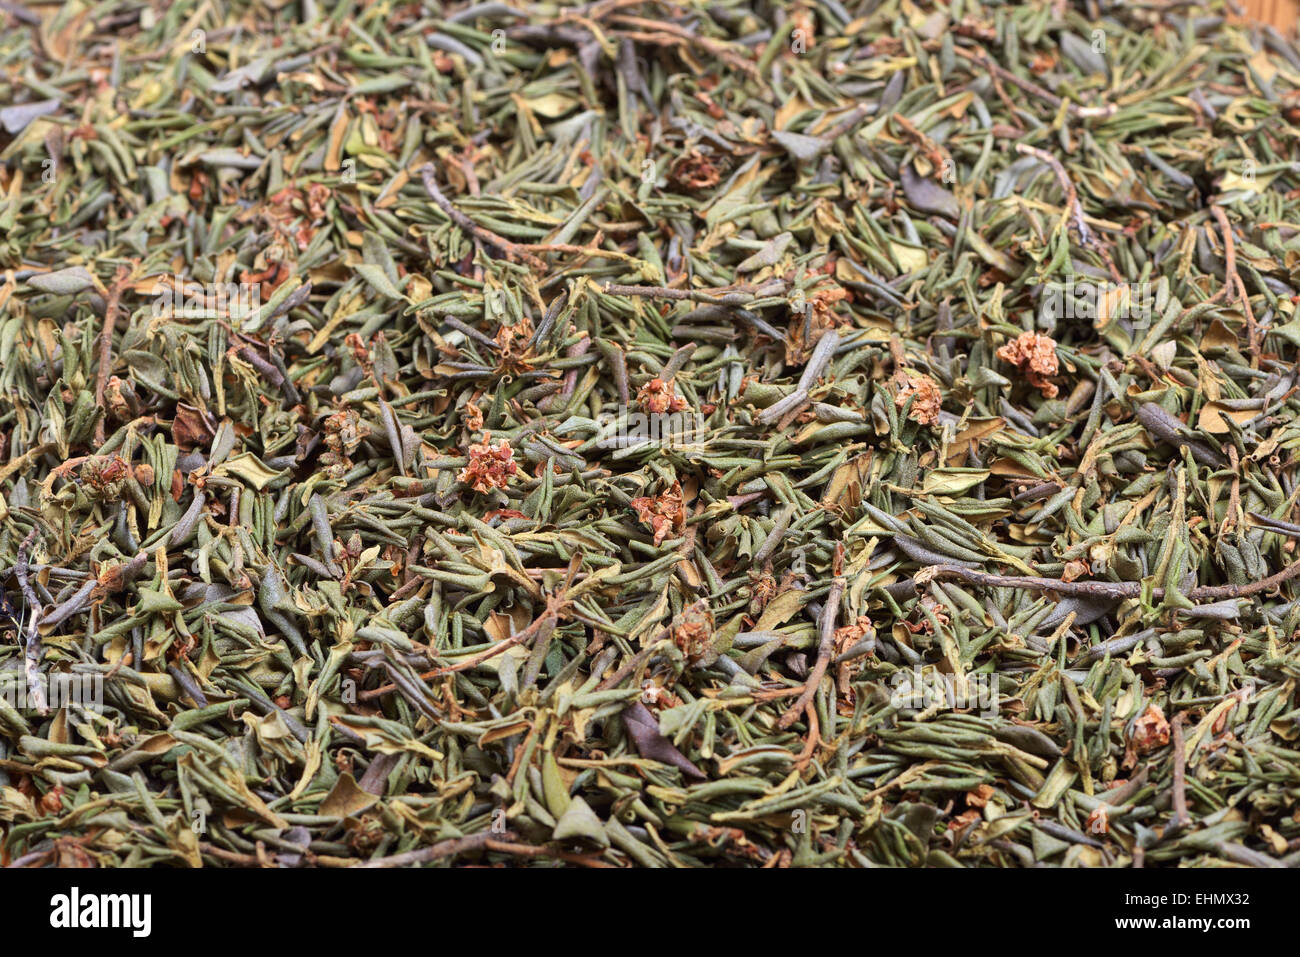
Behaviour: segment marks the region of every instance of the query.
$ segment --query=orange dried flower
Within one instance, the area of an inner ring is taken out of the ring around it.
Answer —
[[[716,185],[721,180],[722,172],[709,156],[697,149],[693,149],[677,158],[673,163],[670,170],[670,177],[677,185],[690,190],[705,189]]]
[[[491,435],[487,433],[482,443],[471,445],[468,451],[469,463],[458,475],[458,480],[481,493],[496,489],[503,488],[508,484],[509,478],[517,473],[518,467],[514,460],[514,450],[504,438],[496,448],[491,447]]]
[[[688,407],[684,399],[676,395],[671,380],[667,381],[656,377],[647,382],[639,391],[637,399],[646,412],[653,414],[670,413],[680,411]]]
[[[1161,709],[1152,703],[1134,723],[1130,738],[1131,747],[1138,754],[1146,753],[1168,744],[1170,739],[1170,727]]]
[[[1063,581],[1070,582],[1086,576],[1091,573],[1091,568],[1088,562],[1080,559],[1074,559],[1065,563],[1065,567],[1061,576]]]
[[[828,285],[823,285],[804,294],[804,307],[800,307],[797,300],[791,303],[790,323],[785,343],[785,353],[787,362],[793,365],[801,365],[806,361],[814,344],[825,330],[841,326],[851,321],[850,317],[835,311],[836,304],[841,301],[852,301],[853,297],[851,292],[831,280]]]
[[[466,418],[465,423],[467,428],[472,431],[478,431],[482,429],[484,424],[484,419],[482,411],[472,401],[466,403],[465,412]]]
[[[351,350],[354,361],[361,367],[365,375],[370,375],[373,363],[369,350],[359,334],[353,333],[345,337],[345,345]]]
[[[1055,351],[1056,343],[1051,337],[1031,332],[1026,332],[997,349],[997,356],[1009,362],[1025,373],[1029,383],[1039,389],[1046,398],[1055,398],[1059,392],[1057,386],[1046,379],[1058,373],[1059,364]]]
[[[679,647],[690,662],[700,659],[708,649],[708,643],[713,631],[713,618],[704,602],[697,602],[684,610],[681,616],[673,625],[673,641]]]
[[[854,675],[865,663],[863,658],[842,661],[837,667],[835,680],[839,698],[839,714],[852,714],[856,700],[856,695],[851,683]],[[868,616],[858,615],[854,623],[843,626],[836,630],[833,637],[834,649],[837,655],[845,653],[874,631],[873,624]]]
[[[39,803],[42,810],[48,815],[59,814],[62,810],[64,789],[62,785],[56,785],[44,795],[43,795]]]
[[[790,14],[796,25],[792,34],[794,41],[791,52],[797,56],[812,48],[815,44],[817,20],[811,10],[807,8],[797,8]]]
[[[318,222],[324,218],[326,213],[326,205],[330,197],[330,189],[324,183],[314,182],[307,187],[305,200],[308,213],[311,217],[313,222]]]
[[[256,283],[260,285],[263,297],[269,298],[274,292],[276,288],[289,278],[291,271],[288,262],[279,261],[269,263],[264,270],[243,270],[239,273],[241,282],[252,284]]]
[[[950,619],[943,606],[928,594],[923,594],[918,603],[919,608],[923,608],[929,610],[937,622],[942,626],[950,625]],[[934,629],[929,616],[923,615],[918,622],[914,623],[906,621],[902,623],[914,634],[922,633],[933,634]]]
[[[949,821],[946,827],[947,831],[959,831],[978,822],[981,817],[980,811],[974,809],[970,809],[959,814],[953,816]]]
[[[634,499],[630,504],[637,513],[639,519],[654,531],[654,545],[658,545],[672,533],[680,532],[685,526],[686,515],[680,482],[674,482],[672,487],[658,496],[645,496]]]
[[[130,403],[123,392],[123,384],[120,378],[112,375],[107,381],[105,391],[105,404],[108,410],[113,417],[120,420],[127,420],[133,417]]]
[[[1052,70],[1056,64],[1055,60],[1049,53],[1039,53],[1034,58],[1029,65],[1029,69],[1036,75],[1042,75]]]
[[[362,440],[369,435],[369,428],[356,411],[350,408],[346,408],[328,416],[323,423],[325,451],[320,457],[320,461],[329,468],[330,474],[340,476],[352,467],[350,456],[359,446]]]
[[[130,465],[119,456],[92,456],[87,457],[82,463],[78,472],[79,483],[92,499],[99,501],[111,500],[121,494],[125,482],[131,473]]]
[[[699,658],[710,634],[708,627],[702,622],[683,622],[674,629],[674,641],[690,659]]]
[[[812,307],[818,319],[830,318],[834,321],[833,313],[835,304],[844,300],[851,300],[852,296],[849,290],[833,282],[817,289],[807,296],[807,301]]]
[[[914,421],[926,425],[934,424],[938,419],[942,403],[942,397],[938,384],[929,376],[905,370],[907,384],[895,395],[895,402],[901,409],[911,397],[913,401],[908,417]]]
[[[95,487],[100,491],[124,480],[129,470],[127,462],[118,455],[109,456],[92,456],[87,458],[80,471],[80,477],[82,481]]]
[[[313,226],[324,218],[326,204],[330,196],[330,188],[320,183],[312,183],[304,190],[289,184],[269,197],[264,212],[280,236],[295,245],[299,251],[305,251],[317,231]],[[306,219],[301,215],[305,209]]]
[[[751,568],[747,574],[751,581],[751,598],[749,606],[749,614],[754,615],[760,614],[767,604],[778,593],[778,585],[771,571],[770,561],[765,568],[761,570]]]
[[[201,170],[197,170],[192,174],[188,194],[189,199],[196,203],[202,201],[207,186],[210,180],[206,173]]]
[[[834,636],[835,648],[842,652],[856,644],[865,637],[874,628],[868,616],[858,615],[855,623],[843,626],[836,630]]]
[[[499,353],[499,359],[497,369],[498,373],[515,373],[531,370],[537,357],[529,343],[535,330],[531,321],[526,315],[513,325],[502,323],[494,337]]]

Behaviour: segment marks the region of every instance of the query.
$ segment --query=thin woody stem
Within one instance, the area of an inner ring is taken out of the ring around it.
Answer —
[[[465,853],[482,850],[489,841],[496,840],[510,841],[517,835],[511,830],[497,835],[489,831],[483,831],[463,837],[445,840],[424,848],[370,860],[354,866],[361,868],[374,868],[403,867],[455,856]]]
[[[1247,320],[1247,343],[1254,365],[1258,365],[1260,346],[1257,322],[1249,302],[1249,296],[1237,268],[1234,236],[1225,211],[1221,206],[1211,205],[1210,210],[1219,227],[1223,239],[1225,255],[1225,272],[1227,296],[1227,302],[1231,303],[1234,298],[1234,293],[1239,294]]]
[[[1015,148],[1018,153],[1033,157],[1048,166],[1053,172],[1066,196],[1066,203],[1075,226],[1083,243],[1092,245],[1092,235],[1086,223],[1078,197],[1077,191],[1068,174],[1058,159],[1047,151],[1018,142]]]
[[[736,306],[745,304],[762,295],[772,295],[784,290],[784,282],[779,280],[775,283],[767,283],[760,287],[748,286],[738,286],[710,289],[683,289],[661,286],[627,285],[606,283],[600,287],[600,291],[610,295],[695,301],[707,304]]]
[[[459,227],[473,237],[504,252],[508,259],[521,261],[535,269],[546,269],[547,265],[544,261],[523,249],[519,245],[476,223],[454,206],[437,185],[433,164],[426,164],[420,171],[426,191],[443,212]]]
[[[994,587],[1005,587],[1054,592],[1066,596],[1090,597],[1116,601],[1138,597],[1142,590],[1142,582],[1069,581],[1043,577],[994,575],[955,565],[931,565],[919,571],[911,580],[914,585],[923,585],[931,581],[956,579],[973,584]],[[1300,562],[1296,562],[1279,572],[1262,580],[1239,585],[1201,586],[1192,589],[1184,596],[1193,601],[1217,601],[1245,597],[1266,592],[1300,575]],[[1158,600],[1164,597],[1165,588],[1154,587],[1151,595]]]
[[[1187,807],[1185,771],[1186,773],[1186,755],[1184,744],[1182,727],[1186,716],[1184,712],[1176,715],[1171,725],[1173,740],[1173,754],[1174,760],[1172,790],[1172,802],[1175,813],[1175,825],[1181,827],[1185,826],[1191,822]]]
[[[1065,102],[1062,98],[1030,80],[1025,79],[993,62],[984,51],[972,52],[956,47],[953,51],[958,55],[979,65],[995,77],[1008,81],[1022,90],[1058,108]],[[1079,118],[1105,118],[1114,114],[1118,109],[1115,104],[1108,104],[1098,107],[1088,107],[1068,102],[1067,109],[1070,114]]]
[[[41,604],[29,582],[29,553],[39,531],[35,525],[19,545],[13,571],[23,597],[30,610],[30,618],[27,624],[19,623],[21,629],[25,630],[23,645],[24,649],[24,668],[29,696],[35,710],[44,715],[48,713],[48,707],[41,681],[40,664],[43,651],[39,628]]]
[[[103,323],[97,346],[97,366],[95,390],[95,403],[102,413],[95,426],[94,443],[96,449],[102,446],[105,440],[107,410],[104,406],[104,400],[111,364],[112,335],[115,329],[120,300],[128,273],[125,267],[121,267],[107,294]]]
[[[845,586],[845,580],[837,578],[832,584],[819,621],[820,635],[817,660],[805,684],[804,690],[798,699],[777,722],[777,728],[783,730],[791,725],[805,710],[814,696],[827,669],[833,648],[838,608]]]
[[[420,674],[421,679],[429,680],[466,670],[503,653],[514,646],[530,640],[547,619],[556,620],[556,613],[548,611],[520,632],[501,641],[490,648],[469,657],[453,665],[427,671]],[[361,692],[358,696],[360,700],[370,700],[399,690],[395,682]]]

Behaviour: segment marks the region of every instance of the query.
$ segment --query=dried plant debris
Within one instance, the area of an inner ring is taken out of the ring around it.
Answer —
[[[0,863],[19,866],[1062,866],[1291,865],[1300,862],[1299,535],[1300,52],[1275,30],[1228,21],[1224,4],[879,2],[290,3],[73,3],[0,8],[0,577]]]

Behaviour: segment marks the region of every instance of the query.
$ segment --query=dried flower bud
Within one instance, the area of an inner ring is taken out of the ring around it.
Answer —
[[[1056,343],[1051,337],[1031,332],[1026,332],[997,349],[997,356],[1009,362],[1025,373],[1029,383],[1039,389],[1046,398],[1054,398],[1058,393],[1058,387],[1046,379],[1059,371],[1059,364],[1055,351]]]
[[[908,417],[921,424],[928,425],[935,423],[938,419],[942,404],[942,397],[938,384],[929,376],[905,370],[907,385],[899,391],[895,398],[895,402],[900,408],[906,405],[909,398],[913,400]]]
[[[673,182],[688,190],[705,189],[716,185],[721,180],[722,172],[714,161],[705,153],[698,149],[692,149],[678,157],[672,164],[670,171],[670,177]]]
[[[658,545],[672,533],[680,532],[685,526],[685,509],[680,482],[675,482],[670,489],[658,496],[648,496],[636,498],[630,503],[641,521],[651,527],[654,533],[654,545]]]
[[[659,378],[654,378],[641,387],[638,393],[637,400],[645,411],[652,414],[658,414],[676,412],[687,408],[687,403],[683,398],[676,396],[671,380],[665,381]]]
[[[329,467],[332,474],[341,475],[353,466],[350,457],[359,446],[361,441],[369,435],[369,428],[360,419],[359,415],[354,409],[346,408],[330,415],[324,421],[324,442],[327,450],[320,457],[322,463]]]
[[[1130,747],[1138,754],[1146,753],[1168,744],[1170,739],[1170,726],[1162,710],[1152,703],[1134,722],[1130,737]]]
[[[82,463],[78,474],[81,484],[94,499],[102,501],[112,499],[120,494],[130,471],[130,467],[126,461],[119,456],[90,456]]]
[[[698,601],[684,610],[672,627],[673,641],[684,654],[688,662],[699,661],[708,651],[709,642],[714,630],[714,620],[705,603]]]
[[[491,447],[491,433],[487,433],[482,443],[471,445],[468,451],[469,463],[458,475],[458,480],[481,493],[506,487],[510,477],[517,473],[518,467],[514,460],[514,451],[506,440],[502,440],[496,448]]]

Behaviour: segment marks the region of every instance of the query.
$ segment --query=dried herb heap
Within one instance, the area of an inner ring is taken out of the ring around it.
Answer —
[[[6,629],[0,641],[0,860],[34,865],[385,866],[420,863],[616,866],[1295,864],[1300,843],[1296,584],[1300,213],[1300,53],[1275,31],[1223,22],[1223,5],[600,2],[578,5],[128,2],[4,7],[0,125],[0,552]],[[102,688],[102,702],[63,707],[42,697],[58,675]]]

